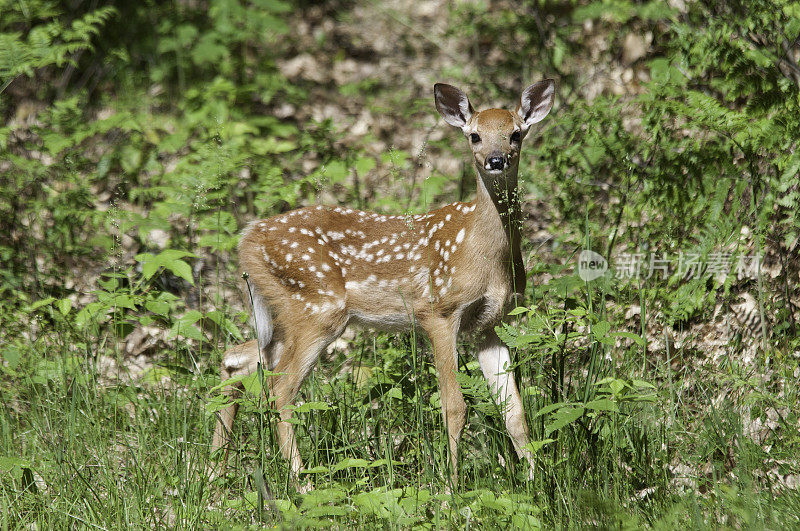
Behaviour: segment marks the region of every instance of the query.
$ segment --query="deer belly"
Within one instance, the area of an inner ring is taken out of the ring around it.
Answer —
[[[414,304],[407,294],[409,290],[406,282],[402,282],[398,280],[378,280],[372,276],[360,281],[346,281],[345,286],[347,297],[347,306],[351,321],[362,326],[384,330],[393,330],[406,328],[411,324]]]

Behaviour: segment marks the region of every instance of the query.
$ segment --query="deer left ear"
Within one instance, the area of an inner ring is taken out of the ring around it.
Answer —
[[[517,112],[524,124],[525,129],[529,127],[545,118],[550,111],[554,102],[555,90],[555,81],[551,79],[546,79],[529,86],[523,91]]]

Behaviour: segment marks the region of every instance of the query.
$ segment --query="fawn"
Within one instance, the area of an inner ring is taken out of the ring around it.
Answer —
[[[459,332],[474,331],[481,335],[477,360],[504,411],[504,421],[518,456],[532,462],[522,401],[510,368],[509,350],[498,338],[493,329],[524,292],[526,279],[520,248],[517,178],[521,142],[531,126],[545,118],[554,103],[555,81],[548,79],[526,87],[515,112],[499,109],[475,112],[465,92],[445,83],[434,85],[435,106],[447,123],[462,130],[468,141],[478,174],[476,200],[451,204],[421,215],[391,216],[339,207],[311,206],[251,223],[244,231],[238,247],[240,265],[248,284],[246,291],[251,302],[257,339],[231,348],[224,353],[221,370],[223,380],[256,372],[258,365],[282,374],[267,378],[280,418],[277,428],[280,450],[289,463],[295,483],[303,466],[294,437],[289,406],[322,351],[352,323],[382,330],[399,330],[417,323],[432,341],[454,484],[457,479],[457,445],[465,420],[466,405],[455,376],[457,368],[456,342]],[[211,450],[225,447],[224,466],[237,407],[235,402],[219,414]],[[224,392],[234,398],[240,390],[230,385]]]

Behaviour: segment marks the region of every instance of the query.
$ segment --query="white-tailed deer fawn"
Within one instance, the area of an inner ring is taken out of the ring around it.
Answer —
[[[509,350],[495,335],[494,328],[525,289],[525,272],[520,249],[517,177],[521,142],[531,126],[546,117],[553,105],[555,81],[547,79],[525,88],[515,113],[495,108],[476,113],[464,92],[448,84],[434,85],[436,107],[447,123],[462,130],[468,141],[478,175],[476,200],[466,203],[454,203],[421,215],[391,216],[339,207],[306,207],[249,224],[239,243],[240,268],[247,275],[257,338],[225,351],[221,371],[223,380],[256,371],[259,364],[284,375],[270,377],[268,384],[281,420],[277,427],[280,448],[296,478],[303,466],[294,437],[289,406],[322,351],[352,323],[383,330],[398,330],[417,323],[432,341],[454,480],[457,468],[457,445],[465,420],[466,405],[455,377],[457,366],[457,335],[468,329],[482,334],[477,356],[483,372],[504,408],[505,424],[518,455],[532,463],[522,401],[509,366]],[[237,407],[235,403],[220,413],[211,449],[228,446]],[[234,397],[239,390],[230,386],[225,392]]]

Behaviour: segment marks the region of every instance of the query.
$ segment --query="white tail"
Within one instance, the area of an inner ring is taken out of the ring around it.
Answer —
[[[469,141],[478,175],[477,196],[473,202],[451,204],[419,216],[390,216],[339,207],[306,207],[249,224],[239,243],[240,267],[248,275],[257,339],[232,348],[225,352],[221,370],[223,379],[254,372],[261,360],[283,376],[272,377],[268,383],[281,419],[278,426],[279,443],[295,477],[303,466],[295,443],[289,406],[321,352],[352,323],[380,329],[402,329],[416,322],[432,340],[444,418],[449,436],[450,459],[455,480],[457,467],[457,445],[465,420],[465,403],[455,376],[457,365],[456,339],[459,332],[473,330],[483,334],[477,355],[483,372],[504,408],[506,426],[518,454],[530,461],[528,432],[520,396],[509,368],[509,349],[500,342],[493,330],[514,300],[525,292],[525,273],[519,245],[517,183],[520,145],[530,126],[547,116],[553,103],[555,82],[546,80],[527,87],[515,112],[495,108],[476,113],[465,94],[453,86],[437,83],[434,88],[436,106],[446,122],[461,129]],[[236,404],[222,412],[214,434],[213,449],[229,446],[230,432],[236,413]],[[239,391],[230,387],[226,392],[233,396]]]

